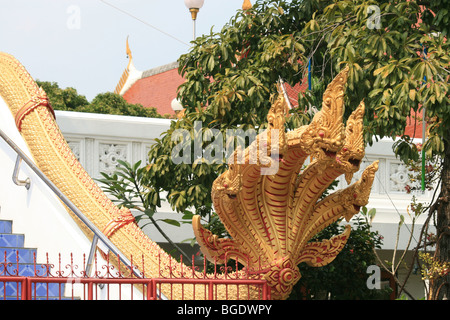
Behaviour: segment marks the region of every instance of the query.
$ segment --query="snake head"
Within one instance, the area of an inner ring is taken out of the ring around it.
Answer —
[[[345,67],[334,79],[328,86],[323,96],[322,109],[314,115],[314,117],[310,124],[302,132],[301,141],[303,149],[314,157],[320,160],[326,160],[335,159],[338,153],[344,145],[346,140],[345,131],[343,122],[344,106],[344,87],[347,81],[348,67]]]
[[[365,154],[364,150],[363,125],[363,120],[365,108],[364,102],[361,102],[357,109],[355,109],[347,121],[345,131],[345,143],[338,153],[336,158],[339,166],[345,173],[345,179],[349,185],[355,172],[359,171],[361,162]]]
[[[287,113],[288,106],[284,96],[281,92],[279,92],[272,104],[267,116],[267,122],[268,128],[266,132],[267,134],[266,138],[267,144],[267,155],[276,160],[281,161],[287,150],[287,140],[285,130],[285,125]]]
[[[375,175],[378,170],[379,165],[379,161],[377,160],[367,167],[365,169],[362,174],[360,179],[355,183],[346,189],[345,190],[345,195],[343,195],[343,201],[346,212],[344,215],[345,219],[348,221],[356,214],[360,211],[361,207],[366,206],[368,203],[372,186],[375,178]]]

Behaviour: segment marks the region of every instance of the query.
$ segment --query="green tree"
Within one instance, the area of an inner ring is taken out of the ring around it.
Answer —
[[[161,116],[156,110],[156,108],[145,108],[140,104],[132,104],[127,102],[121,95],[115,93],[109,92],[104,93],[100,93],[94,98],[90,104],[78,107],[73,111],[83,112],[98,113],[102,114],[125,115],[131,116],[144,117],[161,118]]]
[[[111,92],[101,93],[95,96],[91,103],[87,100],[85,96],[78,94],[77,90],[70,87],[63,89],[55,82],[39,81],[38,79],[37,84],[42,87],[47,94],[51,105],[56,110],[73,111],[105,114],[122,115],[144,117],[161,118],[162,116],[157,112],[156,108],[145,108],[140,104],[134,104],[128,103],[121,95]]]
[[[361,216],[355,216],[355,222],[346,245],[333,262],[321,268],[310,267],[305,264],[300,265],[300,271],[302,276],[299,281],[295,286],[289,299],[325,299],[334,300],[351,299],[356,300],[379,299],[389,299],[390,290],[382,288],[378,290],[368,288],[367,283],[368,274],[367,270],[369,266],[377,264],[377,259],[373,249],[380,249],[382,244],[382,238],[377,232],[371,231],[370,226]],[[316,240],[328,239],[333,236],[343,232],[343,226],[336,222],[315,236]]]
[[[427,125],[428,135],[422,152],[429,157],[441,157],[442,163],[440,186],[441,193],[428,215],[435,218],[437,231],[436,253],[439,261],[450,261],[450,205],[449,201],[450,175],[450,131],[449,82],[449,43],[447,39],[449,32],[448,15],[449,1],[402,1],[393,3],[388,1],[342,1],[330,2],[324,10],[312,19],[304,30],[304,36],[315,32],[323,37],[309,37],[311,45],[308,52],[323,51],[314,69],[314,75],[325,82],[330,71],[337,70],[346,63],[350,68],[346,97],[349,110],[353,109],[362,98],[366,98],[366,141],[372,143],[374,138],[391,137],[397,139],[394,152],[404,161],[416,161],[420,156],[416,146],[404,131],[408,117],[422,113]],[[449,275],[433,283],[433,292],[441,291],[436,297],[450,296]],[[379,13],[379,20],[374,19],[374,13]],[[323,46],[322,38],[327,47]]]
[[[49,99],[51,105],[55,110],[74,111],[79,108],[89,104],[89,103],[85,96],[78,94],[77,90],[73,88],[69,87],[64,89],[60,88],[58,84],[54,82],[41,81],[37,80],[37,84],[44,89]]]

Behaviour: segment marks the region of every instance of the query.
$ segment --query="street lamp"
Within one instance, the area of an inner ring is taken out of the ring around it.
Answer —
[[[183,110],[183,108],[180,102],[177,98],[174,98],[171,103],[171,108],[172,106],[173,111],[175,111],[175,112]]]
[[[174,111],[177,118],[181,118],[182,114],[183,114],[182,111],[184,109],[180,102],[177,98],[174,98],[171,103],[172,110]]]
[[[184,0],[184,2],[186,6],[189,10],[191,12],[191,16],[193,21],[193,38],[195,41],[196,35],[196,22],[197,14],[202,7],[204,3],[204,0]]]
[[[250,0],[244,0],[244,2],[242,6],[242,10],[246,11],[251,9],[252,8],[252,4],[251,4]]]

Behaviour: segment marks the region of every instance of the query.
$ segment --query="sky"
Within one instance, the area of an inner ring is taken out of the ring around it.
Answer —
[[[188,52],[193,35],[191,14],[182,0],[0,0],[0,51],[11,54],[22,63],[35,80],[57,82],[61,88],[72,87],[91,101],[97,94],[114,90],[128,62],[126,54],[126,40],[128,36],[135,67],[139,70],[143,71],[176,61],[183,54]],[[242,6],[243,0],[205,0],[196,21],[196,35],[209,34],[211,29],[218,31],[231,19]]]

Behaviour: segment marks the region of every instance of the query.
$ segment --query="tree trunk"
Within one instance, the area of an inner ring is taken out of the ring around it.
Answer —
[[[437,237],[436,252],[435,256],[438,261],[445,262],[450,261],[450,183],[450,129],[444,138],[445,144],[445,152],[442,173],[441,191],[436,216],[436,232]],[[435,299],[450,299],[450,274],[437,279],[430,285]]]

